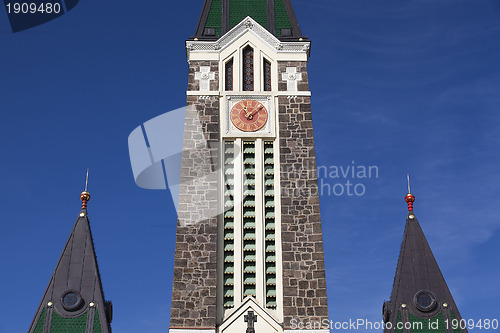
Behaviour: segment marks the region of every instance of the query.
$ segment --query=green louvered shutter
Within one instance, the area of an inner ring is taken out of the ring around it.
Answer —
[[[224,145],[224,216],[223,220],[224,226],[224,308],[230,308],[234,307],[234,155],[234,141],[227,141]]]

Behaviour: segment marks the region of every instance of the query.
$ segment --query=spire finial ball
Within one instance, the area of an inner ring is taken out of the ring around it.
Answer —
[[[87,208],[87,204],[90,199],[90,193],[86,191],[85,191],[81,193],[80,198],[82,202],[82,209],[86,209]]]
[[[406,203],[407,201],[408,206],[408,210],[411,211],[413,210],[413,204],[415,200],[415,196],[413,194],[409,193],[408,193],[405,198]]]

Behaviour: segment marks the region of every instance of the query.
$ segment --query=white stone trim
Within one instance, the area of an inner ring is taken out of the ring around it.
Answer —
[[[275,232],[276,266],[276,291],[277,295],[276,302],[277,300],[276,316],[279,322],[284,322],[283,303],[283,297],[284,299],[283,290],[284,286],[283,281],[283,262],[282,257],[283,253],[282,244],[282,239],[281,198],[281,179],[280,150],[281,152],[279,130],[278,128],[276,138],[273,145],[274,151],[273,158],[274,156],[274,183],[275,217]],[[275,101],[276,105],[275,120],[279,125],[279,106],[278,99],[277,96]]]
[[[197,91],[186,91],[186,96],[217,96],[221,97],[235,95],[247,95],[252,96],[257,95],[255,91],[249,92],[235,92],[231,91],[226,92],[218,91],[203,92]],[[275,92],[277,91],[268,92],[270,91],[266,91],[264,92],[257,92],[261,96],[287,96],[287,98],[295,98],[299,96],[303,96],[310,97],[312,93],[309,91],[300,91],[294,92],[292,97],[288,91]]]
[[[186,49],[188,53],[195,52],[219,52],[224,49],[242,35],[248,31],[252,32],[272,48],[278,53],[299,53],[308,52],[310,48],[310,41],[288,42],[282,42],[268,31],[252,18],[248,16],[223,36],[216,41],[186,41]]]
[[[243,317],[248,310],[253,310],[258,317],[263,318],[260,320],[265,320],[269,325],[273,327],[273,331],[279,333],[283,333],[282,329],[278,322],[265,310],[259,305],[256,302],[252,297],[248,297],[244,299],[239,308],[235,308],[234,312],[231,313],[219,327],[219,332],[222,332],[236,320],[239,318]]]
[[[214,328],[213,330],[209,329],[201,329],[183,328],[172,328],[168,330],[168,333],[216,333],[216,331]]]
[[[220,100],[220,106],[221,138],[239,138],[248,139],[265,138],[267,139],[276,137],[276,127],[274,115],[277,111],[277,106],[274,105],[274,99],[272,98],[272,94],[263,94],[259,92],[252,91],[244,93],[239,92],[235,94],[225,94],[223,99]],[[258,101],[264,105],[268,111],[269,115],[266,125],[260,130],[256,132],[245,132],[238,129],[231,123],[229,113],[233,106],[238,102],[246,99],[250,99]]]
[[[219,91],[187,91],[186,94],[188,96],[219,96]]]

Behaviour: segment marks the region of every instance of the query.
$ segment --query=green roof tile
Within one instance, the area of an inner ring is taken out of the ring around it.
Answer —
[[[44,324],[46,312],[46,310],[44,309],[35,328],[34,333],[43,333]]]
[[[402,312],[398,311],[398,317],[397,317],[395,333],[403,333],[403,328],[400,328],[399,330],[398,325],[400,323],[402,323],[402,318],[401,313]]]
[[[72,318],[64,318],[53,312],[52,316],[50,333],[85,333],[86,330],[87,312],[82,315],[78,317]]]
[[[451,322],[452,324],[454,320],[457,319],[455,315],[453,310],[450,310]],[[461,330],[459,326],[457,326],[457,328],[452,331],[455,333],[461,333]]]
[[[217,40],[249,16],[259,24],[280,39],[289,41],[294,40],[299,40],[303,37],[290,1],[291,0],[205,0],[202,13],[195,34],[189,39],[196,40]],[[273,152],[272,143],[266,142],[266,153]],[[226,146],[226,153],[231,155],[234,151],[229,143]],[[291,35],[282,36],[282,29],[287,29],[291,30]]]
[[[94,317],[93,333],[102,333],[102,330],[99,315],[97,308]]]
[[[275,12],[275,16],[276,34],[279,38],[281,35],[281,29],[292,29],[292,25],[291,24],[290,19],[286,10],[283,0],[275,0],[274,4]]]
[[[267,9],[266,0],[230,0],[230,15],[229,22],[230,28],[232,28],[243,20],[245,17],[250,16],[256,21],[264,27],[267,27]]]
[[[213,0],[211,6],[207,19],[205,26],[205,27],[210,28],[215,28],[216,32],[216,36],[219,37],[221,36],[221,28],[222,6],[222,0]]]

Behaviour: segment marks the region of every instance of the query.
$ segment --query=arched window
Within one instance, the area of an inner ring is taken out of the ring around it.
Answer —
[[[243,49],[243,91],[254,91],[254,51],[249,45]]]
[[[264,91],[271,91],[271,63],[266,59],[264,59],[263,62],[264,66],[263,70],[264,76]]]
[[[233,80],[234,76],[233,69],[233,59],[230,59],[225,65],[225,90],[228,91],[232,91],[233,89]]]

